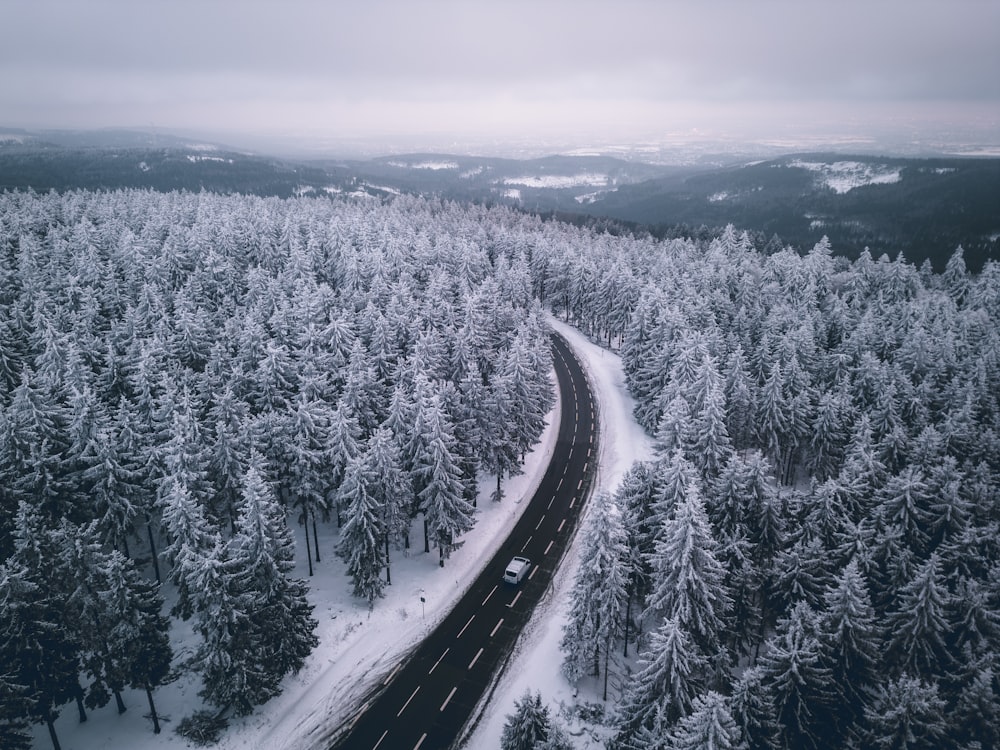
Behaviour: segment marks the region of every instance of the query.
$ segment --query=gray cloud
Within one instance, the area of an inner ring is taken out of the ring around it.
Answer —
[[[996,124],[1000,111],[1000,4],[992,0],[853,0],[826,2],[803,0],[612,1],[554,0],[493,2],[413,0],[367,0],[363,2],[261,2],[122,0],[7,0],[0,39],[0,124],[54,127],[157,124],[178,127],[287,129],[336,128],[350,135],[374,128],[462,129],[563,128],[585,119],[625,128],[633,119],[650,128],[729,114],[766,122],[768,110],[807,117],[820,109],[845,117],[940,116],[944,105],[959,119],[972,111]]]

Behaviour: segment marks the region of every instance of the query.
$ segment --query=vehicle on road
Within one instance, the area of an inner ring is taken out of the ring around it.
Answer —
[[[530,570],[531,566],[530,559],[523,557],[516,556],[507,564],[503,577],[504,581],[515,585],[520,583]]]

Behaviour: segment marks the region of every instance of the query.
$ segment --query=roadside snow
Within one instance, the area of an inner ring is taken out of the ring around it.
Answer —
[[[574,696],[575,689],[561,673],[562,656],[559,645],[570,604],[571,587],[579,564],[579,533],[555,575],[552,591],[536,610],[515,647],[515,654],[482,711],[480,721],[463,746],[472,750],[497,750],[507,715],[526,690],[537,691],[556,719],[571,731],[574,747],[578,750],[604,748],[603,738],[590,736],[589,730],[571,724],[559,714],[559,707],[585,701],[600,703],[600,692],[589,692],[595,685],[582,684],[579,697]],[[596,491],[613,492],[627,469],[636,461],[652,458],[652,440],[632,418],[634,401],[626,390],[620,357],[591,342],[576,329],[550,317],[549,324],[567,339],[587,372],[599,406],[600,434],[600,455]]]
[[[322,738],[350,717],[361,697],[398,664],[404,655],[439,623],[474,580],[483,562],[495,553],[518,520],[545,472],[557,439],[560,410],[557,399],[539,443],[526,458],[521,475],[504,480],[504,500],[495,504],[490,499],[496,478],[481,474],[476,527],[462,538],[464,544],[440,569],[437,550],[424,554],[422,521],[418,518],[411,527],[409,552],[393,550],[391,557],[391,584],[372,609],[352,596],[343,561],[332,553],[339,533],[334,522],[319,528],[321,563],[314,563],[316,574],[309,579],[301,527],[293,523],[299,555],[294,575],[308,580],[320,643],[299,673],[286,678],[283,692],[250,716],[231,720],[229,729],[214,747],[218,750],[260,748],[270,750],[300,750],[323,747]],[[128,712],[119,716],[111,705],[89,713],[89,721],[80,725],[74,705],[64,705],[55,726],[63,747],[78,750],[180,750],[191,746],[173,731],[181,719],[204,707],[197,694],[201,682],[187,671],[178,680],[155,691],[154,697],[163,728],[161,735],[153,735],[145,694],[129,689],[123,693]],[[199,642],[189,623],[174,621],[171,636],[175,649],[175,666],[192,656]],[[44,725],[34,725],[32,749],[47,750],[52,746]],[[168,609],[174,592],[163,586]]]

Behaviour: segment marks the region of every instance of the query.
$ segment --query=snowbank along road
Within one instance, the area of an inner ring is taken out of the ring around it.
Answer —
[[[436,750],[453,746],[479,701],[512,650],[519,633],[546,589],[575,529],[597,468],[597,423],[594,399],[582,368],[564,338],[552,334],[553,359],[558,381],[562,416],[553,457],[530,503],[508,538],[443,622],[381,682],[352,718],[339,727],[329,745],[338,750]],[[514,555],[530,559],[530,571],[516,586],[503,581],[504,570]]]

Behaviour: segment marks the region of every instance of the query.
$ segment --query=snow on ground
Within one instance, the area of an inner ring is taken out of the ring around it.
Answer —
[[[574,175],[543,175],[512,177],[504,178],[502,182],[507,185],[519,185],[532,188],[552,188],[556,189],[589,186],[599,187],[608,185],[610,181],[608,175],[593,173],[582,173]]]
[[[216,156],[191,155],[187,155],[187,160],[193,163],[208,161],[220,162],[232,164],[234,160]]]
[[[481,475],[476,528],[461,538],[464,543],[440,569],[437,550],[424,554],[422,522],[418,517],[410,530],[411,550],[391,552],[391,586],[370,611],[366,603],[352,597],[343,561],[333,554],[338,534],[335,522],[319,527],[321,562],[315,564],[315,575],[309,579],[301,528],[294,524],[299,552],[294,576],[308,579],[320,643],[299,673],[285,678],[283,693],[256,710],[252,716],[234,719],[216,746],[218,750],[256,749],[299,750],[315,747],[325,734],[348,719],[362,696],[397,665],[403,656],[439,623],[474,580],[484,562],[491,558],[513,528],[542,478],[557,440],[560,411],[558,399],[539,443],[526,458],[521,475],[504,480],[504,501],[495,504],[488,498],[495,487],[495,477]],[[201,680],[187,672],[179,680],[155,690],[154,697],[163,728],[161,735],[153,735],[144,692],[126,689],[124,696],[128,711],[119,717],[112,705],[90,712],[88,722],[79,725],[74,704],[63,705],[56,727],[63,748],[75,750],[180,750],[191,746],[173,731],[181,719],[205,707],[197,694]],[[174,667],[193,655],[199,641],[190,623],[174,621],[171,638],[176,650]],[[33,749],[46,750],[52,746],[45,725],[33,725]],[[169,609],[173,592],[163,587]]]
[[[842,194],[858,187],[874,184],[888,184],[900,182],[901,177],[900,168],[887,165],[877,165],[854,161],[839,161],[831,163],[796,161],[789,162],[788,166],[802,168],[819,173],[821,181],[837,193]]]
[[[526,690],[538,691],[555,718],[571,731],[573,746],[579,750],[604,748],[603,739],[590,737],[589,730],[568,722],[559,715],[559,706],[582,702],[601,703],[600,685],[587,683],[581,685],[579,697],[561,672],[562,657],[559,644],[570,603],[571,588],[579,562],[579,533],[556,573],[551,593],[542,601],[519,639],[514,656],[487,702],[479,722],[464,745],[471,750],[497,750],[507,715]],[[634,399],[627,393],[620,357],[591,342],[576,329],[550,318],[550,324],[569,341],[588,374],[599,406],[600,434],[600,455],[596,491],[613,492],[627,469],[637,460],[646,460],[652,458],[652,440],[633,419]]]
[[[585,204],[592,204],[601,199],[609,193],[617,192],[617,188],[613,188],[608,190],[600,190],[576,196],[575,199],[578,203]]]

